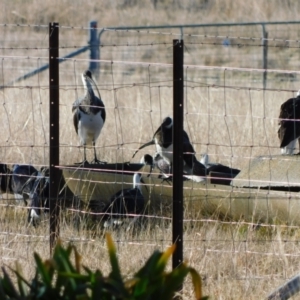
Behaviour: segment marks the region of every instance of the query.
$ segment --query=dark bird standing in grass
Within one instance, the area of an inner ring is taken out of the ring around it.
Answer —
[[[27,201],[35,180],[38,173],[37,169],[31,165],[19,165],[15,164],[13,168],[11,180],[11,189],[15,196],[15,199],[19,201],[23,200],[25,204],[26,205],[27,205]]]
[[[49,198],[49,184],[50,186],[49,177],[49,168],[43,168],[37,175],[33,183],[33,185],[29,195],[29,200],[31,201],[29,206],[28,217],[28,222],[30,223],[35,227],[37,226],[40,220],[41,214],[43,211],[48,212],[50,207]]]
[[[300,134],[300,89],[295,98],[291,98],[286,101],[282,104],[280,108],[279,119],[279,124],[278,135],[280,142],[281,154],[292,154],[296,147],[297,139],[299,144],[300,149],[300,138],[299,140]]]
[[[138,151],[150,145],[155,145],[157,153],[159,153],[172,167],[173,161],[173,121],[171,117],[166,117],[160,126],[156,131],[153,136],[152,140],[146,143],[140,147],[135,152],[132,157],[133,158]],[[199,162],[196,158],[194,149],[190,142],[187,132],[183,131],[183,170],[185,177],[193,180],[198,182],[203,181],[206,174],[206,169],[204,165]]]
[[[107,227],[121,223],[118,221],[127,218],[132,218],[134,223],[139,216],[139,215],[143,213],[145,200],[141,190],[141,173],[135,173],[133,177],[133,188],[122,189],[112,196],[109,202],[103,210],[104,214],[103,219],[105,222],[103,227]]]
[[[86,152],[86,147],[91,145],[94,149],[94,159],[91,163],[103,163],[97,159],[95,144],[99,136],[105,122],[106,117],[106,113],[104,104],[101,99],[99,91],[92,77],[91,71],[87,70],[82,75],[82,80],[85,90],[85,95],[74,102],[72,107],[73,117],[73,121],[75,128],[76,132],[80,138],[80,142],[84,148],[84,159],[82,163],[87,163]],[[97,90],[99,98],[95,94],[94,89]]]
[[[11,182],[12,172],[9,167],[5,164],[0,163],[0,182],[1,192],[6,193],[11,193],[12,191]]]

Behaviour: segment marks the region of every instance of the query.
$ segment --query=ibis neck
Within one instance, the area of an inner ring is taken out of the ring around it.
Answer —
[[[93,94],[94,94],[93,89],[93,80],[86,77],[82,76],[82,80],[84,87],[84,88],[88,93]]]
[[[137,188],[140,189],[140,176],[138,174],[134,174],[133,181],[133,188]]]

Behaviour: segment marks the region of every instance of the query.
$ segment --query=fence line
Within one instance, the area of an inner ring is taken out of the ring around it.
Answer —
[[[236,182],[261,186],[266,185],[267,189],[246,187],[239,190],[239,197],[234,193],[238,190],[235,186],[214,184],[209,181],[223,179],[218,175],[211,175],[207,182],[202,185],[185,181],[183,190],[188,193],[184,202],[183,235],[184,256],[203,274],[204,288],[215,287],[225,281],[233,287],[243,289],[253,281],[265,291],[270,291],[284,279],[290,277],[299,267],[299,222],[297,213],[299,198],[297,177],[286,177],[276,179],[271,167],[269,178],[237,178]],[[251,162],[261,155],[269,162],[280,157],[282,172],[287,164],[295,164],[295,156],[280,156],[277,134],[278,112],[281,103],[294,95],[297,90],[299,71],[292,71],[287,64],[282,70],[269,65],[269,70],[261,70],[254,65],[250,68],[239,66],[206,65],[199,55],[199,63],[192,64],[190,59],[184,66],[184,111],[185,127],[199,159],[201,153],[208,153],[212,163],[220,163],[243,170],[252,168]],[[111,59],[107,56],[92,61],[101,63],[101,76],[98,85],[107,113],[107,119],[96,148],[107,162],[128,162],[139,145],[150,139],[163,118],[172,113],[172,54],[164,61],[154,60],[162,48],[151,35],[157,48],[135,45],[146,54],[142,60],[129,56],[131,50],[124,49],[121,43],[106,49],[112,52]],[[95,268],[103,263],[104,251],[102,223],[98,222],[103,217],[102,204],[110,197],[103,194],[106,187],[124,188],[133,185],[127,179],[132,172],[125,170],[114,172],[115,178],[89,177],[106,169],[92,165],[86,173],[81,173],[82,177],[76,175],[77,166],[73,165],[82,154],[72,122],[71,108],[73,101],[83,95],[83,88],[79,76],[91,60],[80,57],[64,60],[64,65],[60,64],[59,108],[60,116],[60,163],[56,165],[61,170],[70,172],[69,180],[78,185],[78,191],[72,205],[61,203],[62,212],[60,236],[64,242],[76,243],[80,251],[85,253],[84,259]],[[32,163],[39,168],[47,164],[49,144],[48,140],[49,124],[48,94],[51,90],[46,81],[48,77],[39,75],[19,85],[6,86],[0,93],[0,113],[6,114],[7,122],[3,123],[1,153],[3,163]],[[146,254],[154,249],[164,248],[172,243],[172,204],[168,193],[172,186],[157,179],[159,173],[155,170],[148,180],[148,169],[141,169],[149,195],[149,204],[137,227],[137,232],[113,231],[122,263],[128,261],[128,257],[136,259],[138,264],[145,260]],[[33,251],[49,253],[43,249],[49,242],[49,236],[45,231],[48,227],[48,213],[42,220],[41,227],[33,228],[27,224],[28,207],[17,205],[16,196],[3,194],[0,206],[1,229],[0,236],[0,258],[9,264],[10,260],[21,259],[24,264],[29,263]],[[2,62],[0,73],[5,82],[43,60],[29,54],[35,54],[33,49],[26,55],[1,56]],[[91,211],[83,201],[77,204],[83,195],[92,200],[99,200],[100,206]],[[275,84],[266,88],[261,87],[261,77],[266,71]],[[268,187],[272,178],[273,183],[285,186],[285,190]],[[283,207],[287,215],[276,214],[276,205]],[[244,206],[243,213],[235,213],[239,204]],[[195,54],[185,47],[186,58]],[[144,151],[151,154],[155,151],[154,147]],[[172,51],[166,45],[164,55]],[[217,194],[215,198],[210,195],[212,191]],[[262,47],[256,42],[257,50]],[[81,227],[76,228],[78,219]],[[64,26],[57,26],[61,32]],[[101,193],[94,192],[99,187]],[[115,192],[110,189],[109,196]],[[275,77],[280,74],[287,77]],[[192,44],[195,40],[185,43]]]
[[[89,69],[99,75],[99,62],[105,62],[100,59],[100,48],[106,46],[101,43],[101,37],[103,33],[112,31],[115,32],[121,31],[137,33],[142,33],[141,30],[146,29],[145,34],[156,34],[175,35],[183,37],[185,36],[223,39],[225,38],[230,39],[257,40],[261,40],[264,44],[255,46],[263,46],[263,58],[262,71],[267,73],[267,52],[266,48],[272,46],[266,43],[271,41],[278,42],[294,42],[299,43],[299,40],[288,39],[270,38],[267,37],[267,32],[265,27],[269,25],[277,25],[300,24],[300,21],[289,21],[267,22],[257,22],[235,23],[202,24],[192,24],[170,25],[147,26],[125,27],[124,26],[116,27],[102,28],[97,36],[97,21],[91,21],[89,27],[74,27],[58,26],[62,28],[79,29],[89,29],[90,31],[89,45],[81,47],[77,50],[59,59],[60,63],[68,59],[90,50],[90,58],[89,60],[90,64]],[[184,28],[193,28],[216,27],[257,26],[259,24],[262,28],[263,35],[261,38],[249,37],[236,37],[228,35],[222,36],[206,35],[184,34],[183,32]],[[50,65],[46,64],[32,71],[3,86],[0,86],[0,89],[31,77],[39,73],[48,69]],[[168,32],[152,32],[148,29],[159,29],[178,29],[182,32],[179,34],[175,34]],[[15,24],[14,24],[0,24],[0,26],[15,26],[32,27],[36,26],[41,27],[46,27],[46,25]],[[266,88],[266,74],[264,73],[263,87]],[[283,47],[281,45],[273,47]],[[133,46],[142,46],[140,44]],[[189,45],[187,41],[185,45]],[[126,47],[131,46],[127,44]],[[24,49],[31,49],[27,47]],[[113,46],[118,46],[114,44]]]

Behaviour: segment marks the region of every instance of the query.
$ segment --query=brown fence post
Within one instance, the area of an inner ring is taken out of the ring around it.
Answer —
[[[50,253],[52,256],[52,250],[56,243],[57,239],[59,236],[59,206],[57,201],[57,197],[59,192],[59,180],[61,173],[57,167],[59,164],[59,23],[50,23],[49,26],[49,117],[50,125],[49,123],[50,133],[49,140],[50,150],[49,156],[50,176],[49,185],[50,193],[49,191],[50,215]]]
[[[172,240],[176,247],[172,259],[172,265],[173,269],[182,263],[183,259],[183,113],[184,109],[183,104],[183,91],[184,87],[183,72],[183,40],[173,40],[173,210],[172,223],[173,235]]]

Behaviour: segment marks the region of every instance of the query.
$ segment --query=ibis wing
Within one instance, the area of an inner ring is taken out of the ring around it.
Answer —
[[[75,130],[78,135],[78,124],[80,119],[80,115],[78,111],[78,109],[76,109],[73,115],[73,122],[75,129]]]

